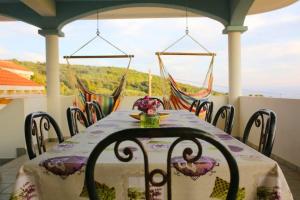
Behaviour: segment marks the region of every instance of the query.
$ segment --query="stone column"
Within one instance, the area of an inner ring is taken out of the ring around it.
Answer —
[[[248,29],[246,28],[248,27],[240,26],[227,26],[223,33],[228,34],[228,58],[229,76],[228,81],[229,79],[229,93],[228,98],[229,104],[234,105],[235,109],[235,113],[234,124],[232,134],[233,136],[240,137],[242,136],[243,132],[240,128],[240,118],[239,120],[240,113],[239,102],[239,98],[242,94],[242,87],[241,64],[241,34]]]
[[[47,90],[47,111],[56,121],[60,127],[62,126],[61,122],[60,95],[60,78],[59,55],[59,37],[64,35],[60,32],[56,30],[39,30],[39,34],[43,35],[45,37],[46,57],[46,80],[47,86],[46,84]],[[53,138],[57,137],[51,133],[50,134],[50,138],[55,137]]]

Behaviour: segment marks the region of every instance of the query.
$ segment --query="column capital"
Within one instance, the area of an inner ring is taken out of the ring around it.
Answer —
[[[56,35],[60,37],[64,37],[64,33],[60,30],[56,29],[40,29],[39,31],[38,29],[38,33],[43,36],[52,35]]]
[[[228,34],[230,32],[238,32],[242,33],[248,30],[248,27],[246,26],[234,26],[228,25],[230,26],[225,26],[227,27],[223,30],[223,34]]]

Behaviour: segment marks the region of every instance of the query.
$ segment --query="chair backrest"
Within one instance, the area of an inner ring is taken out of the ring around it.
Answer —
[[[44,134],[49,131],[50,131],[51,126],[53,127],[57,137],[59,143],[63,142],[64,140],[63,136],[59,127],[55,120],[48,114],[44,112],[35,112],[26,116],[25,123],[25,138],[28,155],[30,159],[32,159],[36,157],[36,152],[35,147],[36,145],[39,154],[41,154],[46,151],[45,136]],[[37,138],[36,139],[37,144],[35,145],[33,141],[33,137]]]
[[[87,119],[89,123],[89,125],[91,125],[95,123],[97,121],[101,120],[102,118],[101,112],[98,105],[94,102],[86,102],[85,104],[85,108]],[[96,119],[94,119],[94,116],[96,116]]]
[[[86,127],[90,126],[89,125],[89,123],[83,112],[77,107],[72,106],[68,108],[66,112],[67,116],[68,125],[71,137],[79,133],[78,122]]]
[[[234,106],[227,104],[229,105],[222,106],[217,112],[215,116],[212,124],[215,126],[216,126],[220,118],[224,119],[224,129],[223,129],[225,133],[231,134],[232,129],[234,120],[234,110],[235,112]]]
[[[160,103],[163,108],[164,109],[165,109],[165,105],[163,101],[160,99],[155,97],[151,97],[148,99],[152,100],[156,100]],[[134,108],[137,107],[138,102],[142,100],[144,98],[141,98],[137,99],[134,103],[132,107],[132,110],[136,109]]]
[[[105,115],[102,109],[102,108],[98,102],[98,101],[93,100],[92,102],[97,105],[100,112],[101,119],[105,117]]]
[[[189,109],[189,112],[192,112],[194,109],[196,111],[200,103],[201,103],[200,100],[194,100]]]
[[[210,123],[211,123],[213,110],[213,102],[209,101],[205,101],[201,103],[200,103],[196,110],[195,115],[199,116],[201,112],[204,112],[205,113],[205,117],[204,120]]]
[[[150,200],[150,186],[159,187],[167,185],[167,190],[168,200],[172,200],[172,189],[171,185],[172,181],[171,161],[173,152],[177,144],[183,141],[189,141],[193,143],[197,146],[197,155],[192,155],[193,151],[189,146],[182,150],[183,159],[189,163],[193,163],[199,160],[202,155],[202,146],[199,139],[208,142],[219,150],[225,158],[228,164],[230,173],[230,180],[228,193],[226,199],[231,200],[236,199],[239,183],[239,173],[237,164],[234,158],[227,148],[222,145],[218,140],[215,140],[211,134],[202,131],[198,129],[186,128],[137,128],[135,129],[128,129],[113,133],[98,143],[91,153],[87,162],[85,173],[85,183],[88,191],[89,199],[95,200],[99,199],[96,189],[94,174],[95,165],[100,155],[106,148],[112,144],[114,144],[114,153],[116,157],[120,162],[130,162],[136,153],[140,154],[139,150],[142,152],[144,163],[145,193],[146,200]],[[143,144],[138,138],[174,138],[174,142],[170,144],[166,158],[166,170],[158,169],[149,170],[149,163],[147,151]],[[131,141],[137,145],[138,149],[132,150],[131,146],[125,146],[124,141]],[[158,181],[153,178],[158,174],[162,180]],[[122,152],[120,154],[120,145],[122,142]],[[137,152],[133,152],[137,150]]]
[[[276,115],[272,110],[266,109],[261,109],[257,111],[252,115],[247,123],[244,133],[243,140],[244,143],[247,143],[250,132],[254,124],[260,131],[260,137],[258,147],[258,151],[269,157],[271,155],[274,141],[275,140],[276,120]]]

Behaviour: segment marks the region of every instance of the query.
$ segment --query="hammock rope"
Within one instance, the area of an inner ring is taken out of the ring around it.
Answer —
[[[69,59],[84,59],[115,58],[128,58],[128,63],[126,69],[124,73],[121,77],[119,84],[115,90],[113,91],[111,95],[98,94],[93,92],[88,89],[80,78],[76,76],[77,83],[76,85],[78,89],[78,93],[75,97],[74,105],[78,106],[80,109],[84,110],[85,106],[85,102],[94,100],[98,102],[102,109],[105,115],[107,115],[112,112],[116,110],[119,106],[121,101],[126,84],[126,80],[127,76],[131,63],[132,59],[134,55],[127,54],[127,53],[102,36],[101,35],[99,29],[99,13],[97,10],[97,26],[96,35],[85,43],[78,49],[74,52],[68,56],[64,56],[67,62],[68,66],[70,66]],[[100,39],[118,51],[122,54],[112,55],[74,55],[91,43],[96,39]],[[80,98],[77,101],[77,95]]]

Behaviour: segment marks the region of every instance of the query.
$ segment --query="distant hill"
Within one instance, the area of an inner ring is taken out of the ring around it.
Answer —
[[[96,93],[107,94],[111,94],[118,85],[121,77],[125,70],[124,68],[113,67],[109,66],[101,67],[81,65],[72,65],[68,66],[64,64],[61,64],[60,72],[60,81],[61,79],[60,87],[62,95],[71,95],[76,94],[77,89],[75,87],[76,82],[75,75],[79,77],[83,80],[85,85],[92,91]],[[128,74],[125,92],[125,96],[142,96],[147,94],[148,90],[148,74],[134,70],[130,70]],[[45,63],[37,62],[33,62],[13,60],[13,61],[26,67],[34,72],[34,77],[33,75],[32,80],[42,85],[46,85],[46,76]],[[152,96],[162,96],[161,84],[161,80],[160,76],[152,75]],[[191,85],[178,83],[181,89],[189,93],[197,92],[199,88]],[[224,95],[223,93],[213,92],[213,95]]]

